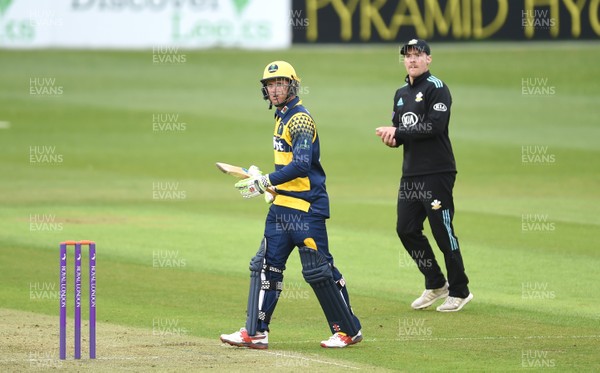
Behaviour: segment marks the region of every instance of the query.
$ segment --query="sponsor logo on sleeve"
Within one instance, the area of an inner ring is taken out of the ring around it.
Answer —
[[[445,104],[443,103],[435,103],[433,107],[434,110],[442,112],[446,112],[447,110],[447,108]]]

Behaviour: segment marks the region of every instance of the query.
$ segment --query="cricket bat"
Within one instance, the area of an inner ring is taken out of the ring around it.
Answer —
[[[217,168],[224,173],[225,173],[240,179],[245,179],[251,176],[250,175],[247,169],[241,167],[228,164],[227,163],[217,162],[216,165]],[[271,195],[275,196],[277,195],[276,191],[271,188],[266,189]]]

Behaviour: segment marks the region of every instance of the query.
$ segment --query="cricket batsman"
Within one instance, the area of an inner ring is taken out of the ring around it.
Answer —
[[[234,184],[245,199],[263,195],[268,188],[276,187],[278,193],[272,202],[266,219],[264,235],[257,253],[250,261],[250,283],[247,307],[246,325],[238,331],[220,336],[221,341],[231,345],[256,349],[268,349],[269,325],[283,287],[283,275],[289,255],[297,246],[301,262],[303,277],[312,288],[323,311],[332,334],[329,339],[320,342],[323,348],[341,348],[360,342],[362,337],[360,320],[353,314],[345,280],[336,266],[329,249],[326,221],[329,217],[329,200],[325,185],[325,173],[320,162],[320,143],[314,120],[298,96],[300,79],[292,65],[284,61],[273,61],[266,66],[261,81],[263,99],[269,101],[269,109],[275,106],[275,122],[273,140],[275,171],[265,175],[253,165],[250,169],[252,176]]]

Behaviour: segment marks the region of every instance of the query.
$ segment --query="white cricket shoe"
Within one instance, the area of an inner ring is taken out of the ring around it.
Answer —
[[[437,307],[437,311],[442,312],[454,312],[459,311],[469,302],[473,299],[473,294],[469,293],[468,297],[464,298],[453,297],[449,296],[443,304]]]
[[[353,337],[351,337],[342,332],[338,332],[332,335],[329,339],[325,341],[321,341],[321,347],[328,348],[342,348],[358,343],[363,339],[361,331],[359,331],[358,334]]]
[[[411,307],[414,309],[423,309],[428,307],[436,301],[436,300],[441,299],[448,297],[449,293],[448,288],[448,283],[446,282],[442,288],[434,289],[426,289],[419,298],[412,302]]]
[[[240,330],[231,334],[222,334],[219,339],[224,343],[235,346],[241,347],[245,347],[255,349],[268,349],[268,331],[261,332],[257,332],[255,336],[250,336],[245,328],[241,328]]]

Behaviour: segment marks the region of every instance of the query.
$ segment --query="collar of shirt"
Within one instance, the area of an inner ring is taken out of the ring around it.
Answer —
[[[408,75],[406,75],[405,80],[405,81],[410,87],[414,87],[420,84],[422,81],[427,79],[431,74],[429,70],[426,72],[414,79],[414,81],[412,85],[410,84],[410,80]]]
[[[290,109],[291,109],[302,102],[301,101],[299,97],[295,97],[294,99],[289,102],[283,107],[280,109],[278,108],[275,112],[274,116],[275,118],[280,117],[278,118],[284,119],[288,113]]]

